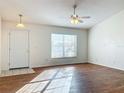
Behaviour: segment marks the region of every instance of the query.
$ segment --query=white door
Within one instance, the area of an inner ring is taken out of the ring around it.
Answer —
[[[11,31],[9,36],[10,38],[9,37],[10,42],[9,46],[10,50],[9,48],[10,52],[9,54],[10,56],[10,60],[9,58],[10,64],[10,69],[18,68],[29,67],[29,32],[27,31]]]

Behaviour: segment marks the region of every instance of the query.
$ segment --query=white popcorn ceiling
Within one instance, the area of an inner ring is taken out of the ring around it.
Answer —
[[[26,23],[44,24],[49,25],[60,26],[67,27],[80,28],[85,29],[90,28],[98,23],[103,21],[108,18],[124,9],[124,0],[77,0],[77,2],[78,6],[76,11],[78,15],[83,16],[91,16],[91,18],[89,19],[84,19],[84,23],[76,25],[71,24],[69,18],[72,13],[73,13],[73,9],[72,7],[74,3],[74,0],[0,0],[0,15],[2,16],[3,20],[14,21],[16,21],[17,22],[19,18],[18,15],[20,13],[24,15],[23,20]]]

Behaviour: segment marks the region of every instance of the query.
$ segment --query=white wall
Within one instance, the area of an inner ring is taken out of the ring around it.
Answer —
[[[106,66],[119,69],[124,70],[124,11],[121,11],[121,12],[116,15],[115,15],[101,23],[93,27],[89,32],[89,62]]]
[[[80,63],[87,62],[87,36],[88,32],[85,30],[81,30],[73,29],[58,27],[47,26],[39,25],[30,24],[26,24],[26,30],[27,28],[30,32],[30,66],[33,67],[49,66],[52,65],[67,64],[76,63]],[[76,34],[78,37],[78,54],[77,58],[70,58],[60,59],[52,60],[50,59],[51,53],[50,54],[51,47],[50,43],[51,33],[59,33],[72,34]],[[9,51],[9,39],[8,35],[9,31],[11,31],[15,29],[16,23],[15,23],[4,21],[2,25],[3,26],[2,33],[3,38],[2,39],[2,48],[3,46],[2,53],[2,70],[9,69]]]

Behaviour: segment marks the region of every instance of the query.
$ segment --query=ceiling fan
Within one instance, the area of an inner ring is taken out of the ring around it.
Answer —
[[[89,19],[90,17],[91,16],[86,16],[80,17],[80,16],[76,14],[76,10],[77,6],[76,4],[73,6],[74,10],[73,15],[70,16],[71,20],[70,22],[73,24],[76,24],[83,23],[83,19]]]

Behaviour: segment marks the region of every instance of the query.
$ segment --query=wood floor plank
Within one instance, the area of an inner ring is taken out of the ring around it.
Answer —
[[[59,78],[64,77],[73,76],[74,72],[74,68],[73,67],[69,67],[67,68],[61,68],[55,78]]]
[[[114,69],[102,66],[91,64],[80,64],[76,65],[69,65],[52,67],[42,68],[36,68],[34,69],[36,73],[23,75],[19,75],[6,77],[0,77],[0,93],[16,93],[16,91],[20,90],[24,85],[25,87],[23,90],[25,91],[27,90],[26,88],[30,86],[25,86],[25,85],[32,83],[33,84],[31,81],[35,78],[42,73],[47,70],[61,69],[55,77],[51,79],[52,81],[48,86],[44,92],[45,93],[124,93],[124,71]],[[32,86],[34,87],[30,87],[27,93],[31,92],[33,93],[33,91],[39,93],[40,89],[42,90],[43,89],[43,85],[45,85],[46,84],[36,85],[38,84]],[[41,79],[37,82],[35,83],[39,83],[43,82],[42,80],[46,79],[50,79],[49,78],[47,75],[45,77]],[[72,77],[70,85],[70,86],[65,83],[69,84],[69,80],[66,80],[68,77]],[[66,86],[66,89],[64,89],[64,86]],[[67,88],[68,85],[71,88]],[[51,83],[54,81],[54,84]],[[62,78],[66,78],[66,79],[62,79]],[[24,92],[19,92],[22,93]],[[41,75],[40,77],[42,77]],[[54,74],[54,71],[53,72]],[[52,78],[52,75],[51,76]]]
[[[45,86],[46,86],[49,81],[43,81],[45,82],[40,82],[27,84],[19,90],[15,93],[34,93],[41,92]]]
[[[35,82],[47,80],[52,79],[55,74],[57,73],[58,69],[54,69],[52,70],[46,70],[41,73],[35,78],[32,80],[31,81],[31,82]]]
[[[45,82],[40,82],[40,84],[35,90],[34,89],[32,93],[36,93],[40,92],[41,93],[41,92],[45,87],[48,83],[50,81],[43,81]]]

